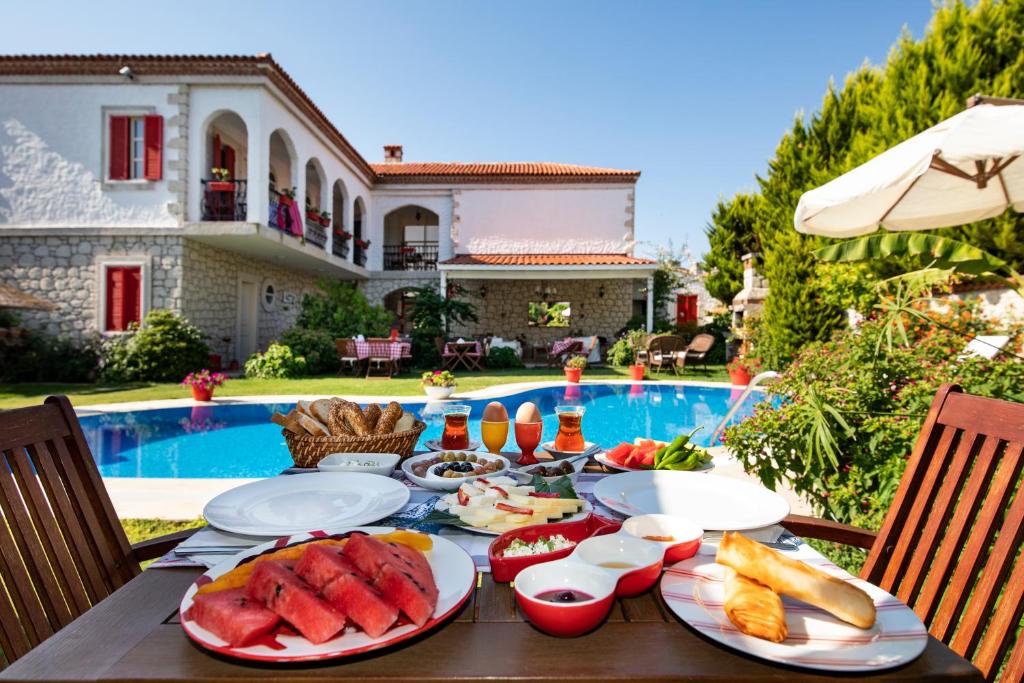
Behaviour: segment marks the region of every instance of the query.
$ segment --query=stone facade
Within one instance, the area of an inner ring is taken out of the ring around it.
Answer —
[[[370,304],[383,305],[386,296],[394,291],[410,287],[420,287],[439,283],[441,277],[437,271],[386,271],[378,277],[376,273],[359,284],[360,288]]]
[[[639,281],[631,279],[611,279],[557,280],[542,281],[532,279],[510,280],[475,280],[452,280],[466,290],[465,298],[474,304],[480,322],[452,329],[453,334],[466,336],[495,335],[506,338],[522,337],[528,345],[547,344],[567,336],[601,336],[611,340],[626,325],[633,313],[633,292]],[[550,302],[567,301],[571,303],[572,319],[569,327],[533,327],[528,325],[528,302],[543,300],[543,296],[535,290],[542,285],[557,291],[548,297]],[[481,298],[481,287],[485,290]]]

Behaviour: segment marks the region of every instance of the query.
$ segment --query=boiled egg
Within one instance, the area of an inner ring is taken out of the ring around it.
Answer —
[[[531,402],[525,402],[518,407],[516,414],[515,421],[518,423],[537,423],[542,421],[541,413],[535,404]]]
[[[487,404],[482,414],[482,420],[490,422],[506,422],[510,419],[508,413],[505,407],[499,402],[494,401]]]

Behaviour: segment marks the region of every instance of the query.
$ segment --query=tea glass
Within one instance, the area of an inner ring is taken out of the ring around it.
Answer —
[[[586,409],[582,406],[563,405],[555,407],[555,412],[559,420],[559,429],[555,439],[555,450],[562,452],[582,452],[585,448],[585,441],[583,436],[581,422]]]
[[[462,404],[450,404],[443,407],[445,424],[441,442],[442,448],[449,450],[462,450],[469,448],[468,418],[471,411],[471,406]]]

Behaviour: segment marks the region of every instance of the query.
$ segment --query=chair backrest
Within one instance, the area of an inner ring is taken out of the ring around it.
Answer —
[[[706,353],[712,348],[715,342],[715,336],[706,333],[702,333],[695,336],[687,347],[687,351],[690,353],[697,353],[701,354]]]
[[[106,491],[73,409],[65,396],[51,396],[40,406],[0,412],[0,505],[5,523],[0,525],[0,576],[6,589],[0,592],[0,647],[7,663],[11,663],[138,574],[140,569]]]
[[[1001,673],[1004,681],[1024,678],[1024,638],[1016,637],[1024,608],[1024,490],[1019,490],[1024,459],[1024,405],[964,394],[958,386],[944,384],[937,393],[914,448],[892,504],[862,572],[864,579],[881,586],[912,607],[928,626],[931,634],[974,663],[991,680]]]
[[[667,353],[684,350],[687,347],[682,338],[674,335],[660,335],[651,338],[646,345],[649,353]]]

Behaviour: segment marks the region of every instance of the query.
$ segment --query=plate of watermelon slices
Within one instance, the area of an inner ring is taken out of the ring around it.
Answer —
[[[323,660],[346,657],[394,645],[434,628],[456,612],[471,595],[477,577],[473,560],[461,547],[439,536],[389,527],[361,527],[337,532],[316,531],[282,538],[241,552],[204,573],[187,589],[180,606],[181,624],[188,637],[207,650],[236,658],[280,663]]]

